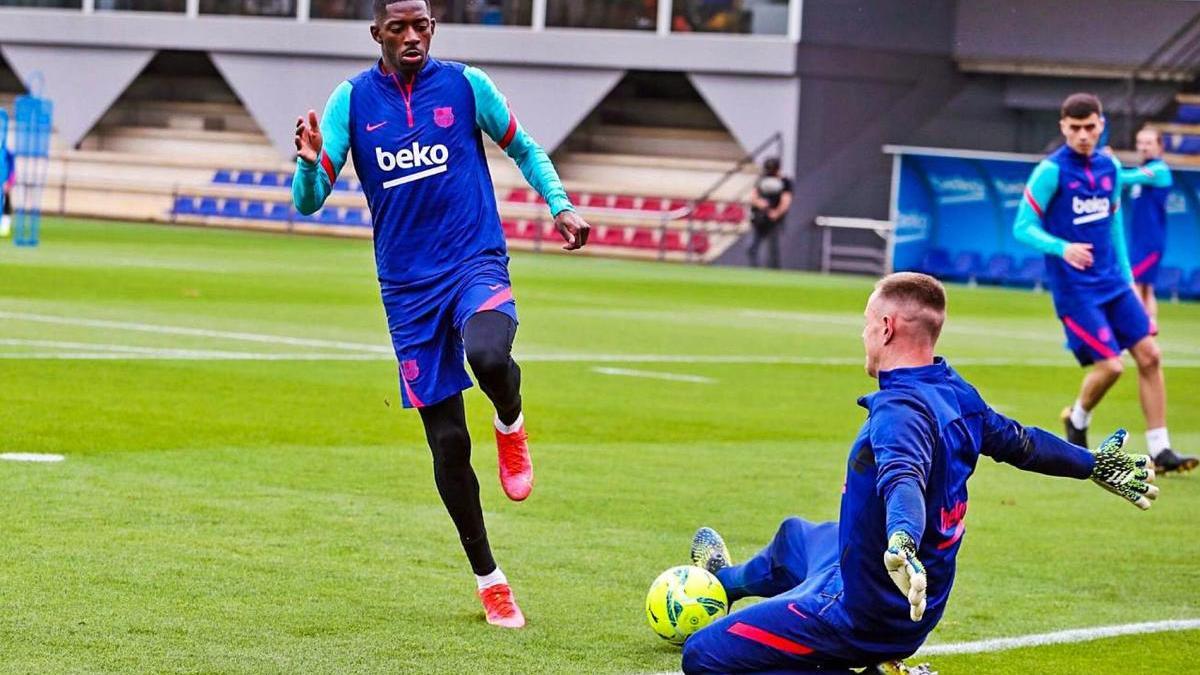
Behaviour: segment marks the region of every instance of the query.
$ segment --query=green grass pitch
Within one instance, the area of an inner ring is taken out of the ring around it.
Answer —
[[[515,256],[512,268],[522,322],[517,341],[538,486],[527,503],[509,503],[498,486],[489,407],[477,389],[467,399],[492,545],[531,623],[520,632],[485,625],[468,567],[432,484],[430,460],[415,413],[401,411],[369,242],[51,219],[36,250],[0,246],[0,452],[65,453],[63,464],[0,463],[0,672],[198,672],[333,673],[362,672],[647,672],[677,670],[680,656],[646,627],[641,607],[648,584],[663,569],[685,561],[691,533],[702,523],[721,529],[739,560],[762,546],[785,515],[835,519],[848,446],[865,415],[855,399],[875,386],[861,370],[861,313],[871,280],[606,260],[555,253]],[[1200,476],[1168,477],[1154,510],[1144,514],[1090,484],[1030,475],[984,459],[974,479],[958,582],[931,645],[1111,624],[1200,618]],[[1079,381],[1045,294],[951,286],[949,323],[940,349],[1005,414],[1054,430]],[[1192,672],[1200,656],[1200,632],[1193,630],[931,660],[943,674]],[[1161,312],[1173,442],[1181,451],[1200,452],[1200,305],[1165,304]],[[1135,448],[1145,448],[1132,368],[1097,412],[1093,434],[1126,424]],[[685,376],[677,380],[649,379],[638,372]]]

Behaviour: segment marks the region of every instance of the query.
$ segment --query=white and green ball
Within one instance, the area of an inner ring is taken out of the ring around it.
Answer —
[[[694,633],[727,614],[728,608],[727,594],[716,577],[703,568],[692,566],[676,566],[662,573],[651,585],[646,602],[646,613],[648,622],[656,634],[673,644],[681,645]]]

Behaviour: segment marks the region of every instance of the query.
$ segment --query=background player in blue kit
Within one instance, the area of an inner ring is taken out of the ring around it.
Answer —
[[[990,409],[974,388],[933,352],[945,318],[946,298],[940,282],[924,274],[900,273],[881,279],[867,304],[863,336],[868,375],[878,378],[880,390],[858,400],[869,413],[849,454],[839,522],[816,524],[795,517],[784,521],[771,544],[742,565],[732,566],[723,539],[712,529],[700,528],[692,544],[692,561],[717,575],[732,601],[753,595],[771,598],[725,617],[696,633],[684,644],[683,669],[688,673],[719,673],[787,670],[794,673],[850,673],[849,668],[869,667],[909,656],[919,648],[943,614],[955,576],[956,558],[965,530],[968,496],[966,485],[981,454],[1031,472],[1093,481],[1146,510],[1158,494],[1149,458],[1120,452],[1126,434],[1119,430],[1093,454],[1040,429],[1024,427]],[[889,663],[883,672],[903,672],[898,664]]]
[[[1173,185],[1171,170],[1162,159],[1164,149],[1161,131],[1147,127],[1137,133],[1136,146],[1142,164],[1137,168],[1124,169],[1121,173],[1121,184],[1129,190],[1129,201],[1131,212],[1131,227],[1129,233],[1130,259],[1135,285],[1150,318],[1151,334],[1157,335],[1157,301],[1153,290],[1165,250],[1167,227],[1166,203]]]
[[[576,214],[548,156],[520,126],[503,97],[483,71],[458,63],[438,61],[427,55],[436,24],[426,0],[375,0],[371,33],[383,53],[377,64],[339,85],[329,99],[319,124],[314,110],[296,121],[296,146],[299,156],[293,187],[294,205],[305,214],[315,212],[328,196],[349,152],[365,192],[372,216],[376,264],[389,329],[399,364],[403,406],[418,408],[433,455],[435,482],[473,569],[489,623],[517,629],[526,623],[506,578],[494,561],[484,524],[477,479],[470,463],[470,442],[461,392],[472,385],[463,363],[465,358],[496,410],[495,424],[502,488],[516,502],[527,498],[534,482],[520,397],[520,369],[510,356],[518,321],[507,266],[508,256],[482,140],[486,133],[517,163],[528,182],[544,197],[569,251],[586,245],[590,226]]]
[[[1090,367],[1076,402],[1062,413],[1068,441],[1087,447],[1086,432],[1094,409],[1124,371],[1120,351],[1128,349],[1138,366],[1139,394],[1146,422],[1148,448],[1159,472],[1188,471],[1197,465],[1196,457],[1181,457],[1171,449],[1166,422],[1166,393],[1159,346],[1151,333],[1149,317],[1134,289],[1124,231],[1120,219],[1121,167],[1115,159],[1096,150],[1104,126],[1100,101],[1089,93],[1069,95],[1061,107],[1060,129],[1067,142],[1033,169],[1013,228],[1016,239],[1045,254],[1050,287],[1056,312],[1064,326],[1068,345],[1081,365]]]

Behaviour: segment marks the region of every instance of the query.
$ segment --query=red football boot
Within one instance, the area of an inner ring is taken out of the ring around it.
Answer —
[[[498,453],[499,478],[505,494],[513,501],[522,501],[528,497],[533,488],[533,472],[528,445],[528,437],[522,420],[520,426],[512,432],[506,434],[497,429],[496,434]]]
[[[506,628],[522,628],[525,624],[525,619],[513,596],[512,590],[508,584],[502,583],[486,587],[477,591],[485,609],[486,619],[489,624]]]

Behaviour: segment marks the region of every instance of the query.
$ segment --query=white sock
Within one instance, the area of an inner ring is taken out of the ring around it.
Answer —
[[[507,584],[507,578],[498,566],[493,572],[487,575],[483,576],[476,575],[477,587],[479,590],[500,584]]]
[[[498,416],[494,418],[494,427],[503,434],[512,434],[523,426],[523,413],[522,411],[512,425],[506,425],[502,423]]]
[[[1167,427],[1148,429],[1145,434],[1150,456],[1156,458],[1161,451],[1170,447],[1170,442]]]
[[[1070,414],[1070,420],[1072,424],[1076,429],[1085,430],[1090,426],[1092,415],[1089,411],[1084,410],[1079,399],[1074,404]]]

